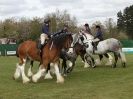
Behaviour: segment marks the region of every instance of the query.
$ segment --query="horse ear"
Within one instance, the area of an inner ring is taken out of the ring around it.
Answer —
[[[72,35],[72,33],[67,33],[68,35]]]
[[[72,36],[72,33],[67,33],[67,35]]]
[[[73,35],[76,33],[71,33]]]
[[[79,37],[80,36],[83,34],[81,30],[79,33]]]

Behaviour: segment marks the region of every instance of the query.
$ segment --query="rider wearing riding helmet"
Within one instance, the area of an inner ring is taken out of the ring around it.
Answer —
[[[41,43],[40,41],[41,45],[39,47],[40,50],[42,47],[45,43],[45,42],[50,36],[49,30],[51,29],[49,29],[50,25],[50,21],[51,23],[50,19],[46,19],[45,18],[44,23],[42,27],[42,32],[40,36],[40,39]]]
[[[64,24],[63,29],[62,29],[58,32],[53,34],[53,38],[55,36],[59,36],[59,35],[64,33],[68,33],[68,24]],[[63,48],[61,52],[60,56],[66,58],[64,59],[68,59],[68,56],[66,50]]]
[[[64,24],[64,26],[62,30],[60,31],[63,33],[68,33],[68,25],[66,24]]]
[[[96,27],[96,34],[92,43],[94,51],[97,50],[97,46],[98,42],[103,40],[103,34],[101,30],[101,28],[98,24]]]
[[[68,26],[69,25],[65,24],[64,25],[63,29],[62,29],[58,32],[52,35],[55,36],[59,35],[63,33],[68,33]]]
[[[88,23],[87,22],[84,26],[84,32],[92,35],[91,30]]]

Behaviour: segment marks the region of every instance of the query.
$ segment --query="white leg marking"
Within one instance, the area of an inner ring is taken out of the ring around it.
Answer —
[[[42,76],[43,76],[46,70],[47,69],[42,68],[44,69],[39,68],[38,72],[34,75],[32,76],[32,80],[33,82],[37,82],[40,78]]]
[[[55,66],[55,72],[57,79],[57,83],[63,83],[64,81],[64,79],[61,75],[59,71],[58,64],[55,63],[54,68]]]
[[[126,61],[127,61],[124,53],[122,52],[120,52],[121,60],[122,62],[126,63]]]
[[[23,83],[27,83],[31,80],[25,75],[25,62],[20,68],[22,76]]]
[[[108,59],[109,59],[105,65],[112,65],[113,57],[109,54],[108,53],[109,57]]]
[[[16,65],[16,70],[14,74],[14,79],[18,79],[21,75],[20,67],[18,63]]]
[[[84,64],[84,68],[86,68],[90,67],[90,66],[85,60]]]
[[[50,71],[52,74],[56,74],[55,73],[54,63],[51,63],[50,66]]]
[[[32,72],[32,66],[30,66],[30,68],[28,70],[28,77],[32,77],[33,73]]]
[[[86,68],[90,67],[90,66],[87,61],[87,60],[91,60],[88,58],[91,58],[87,56],[89,55],[85,54],[84,57],[84,68]]]
[[[101,65],[101,61],[98,59],[95,60],[96,65]]]
[[[68,60],[67,63],[67,64],[68,67],[72,67],[73,65],[73,63],[72,62]]]
[[[53,78],[50,73],[50,71],[48,71],[44,78],[45,79],[53,79]]]
[[[84,63],[83,59],[81,62]]]
[[[74,53],[73,48],[69,48],[68,52],[66,53],[70,54]]]

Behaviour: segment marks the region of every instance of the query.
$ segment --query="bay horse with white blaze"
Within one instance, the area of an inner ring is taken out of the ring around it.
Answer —
[[[25,75],[25,64],[26,64],[26,62],[29,60],[31,61],[31,65],[28,71],[28,75],[30,78],[34,74],[32,73],[33,61],[39,61],[39,62],[42,62],[41,57],[40,57],[40,52],[39,52],[39,49],[37,48],[37,42],[30,40],[23,42],[22,44],[20,44],[17,51],[17,53],[19,57],[19,60],[20,60],[19,63],[17,64],[17,67],[14,76],[15,79],[18,79],[22,75],[22,80],[23,80],[23,83],[26,83],[30,81],[30,79]],[[53,54],[54,55],[52,52],[54,51],[54,49],[58,50],[59,53],[61,52],[57,48],[59,48],[60,47],[60,44],[65,43],[63,44],[63,47],[67,48],[66,47],[69,47],[69,43],[71,43],[72,38],[71,38],[71,34],[64,34],[60,36],[55,38],[53,38],[52,39],[48,41],[48,43],[46,44],[47,47],[51,47],[48,49],[49,50],[49,54]],[[60,43],[57,45],[56,46],[59,46],[59,47],[55,47],[55,45],[57,42],[61,41],[61,39],[63,39],[64,36],[64,39],[63,42]],[[48,54],[47,52],[43,52],[44,55],[45,53]],[[50,44],[52,44],[50,45]],[[65,47],[65,46],[67,46]],[[44,48],[45,49],[45,47]],[[67,44],[67,45],[66,45]],[[62,47],[62,46],[61,47]]]

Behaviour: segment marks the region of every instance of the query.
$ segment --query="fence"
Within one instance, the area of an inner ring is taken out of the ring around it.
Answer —
[[[121,42],[124,48],[133,48],[133,40],[122,40]]]
[[[0,55],[4,56],[9,55],[16,55],[16,50],[18,45],[16,44],[1,44],[0,47]]]
[[[0,47],[0,55],[4,56],[9,55],[16,55],[16,50],[18,45],[16,44],[1,44]],[[133,40],[125,40],[121,41],[121,42],[123,46],[123,49],[122,49],[124,52],[133,53]]]
[[[123,49],[123,52],[129,53],[133,53],[133,40],[125,40],[121,41],[121,42],[123,46],[122,51]]]

